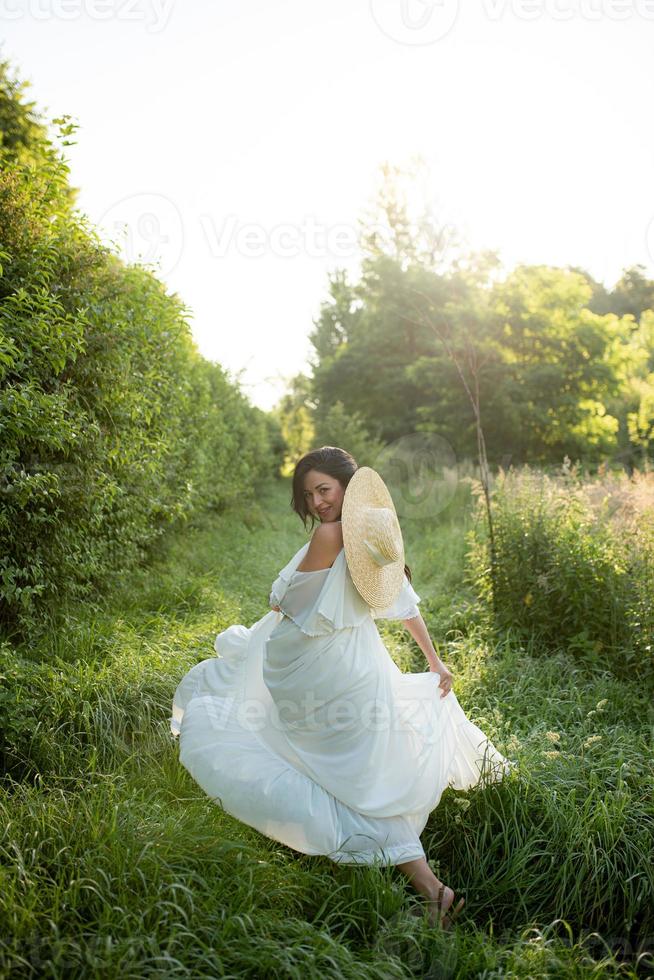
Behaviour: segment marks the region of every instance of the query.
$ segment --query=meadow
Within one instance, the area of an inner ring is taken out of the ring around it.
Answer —
[[[519,503],[532,507],[527,490],[501,524],[505,623],[490,617],[485,590],[482,516],[472,481],[461,479],[453,501],[437,517],[403,524],[407,560],[433,642],[454,673],[454,690],[466,713],[519,768],[500,785],[481,785],[467,793],[446,790],[421,839],[437,874],[467,900],[453,932],[431,929],[415,912],[421,902],[395,869],[346,868],[324,858],[301,855],[239,823],[204,795],[180,764],[168,723],[173,692],[184,671],[212,654],[215,634],[234,622],[250,625],[266,613],[270,583],[307,536],[289,507],[290,481],[267,482],[265,511],[253,503],[195,517],[187,527],[160,538],[150,559],[127,570],[105,594],[54,610],[30,645],[0,645],[0,750],[6,774],[0,786],[0,976],[378,978],[425,977],[642,977],[654,975],[653,676],[643,665],[639,625],[599,647],[591,629],[581,636],[575,616],[592,620],[617,556],[593,573],[597,591],[583,579],[583,554],[566,580],[544,518],[538,525],[554,574],[544,580],[536,624],[510,611],[510,574],[525,575],[524,531],[511,538],[506,529],[519,523]],[[392,657],[405,670],[426,670],[425,658],[400,623],[378,623]],[[559,604],[562,581],[570,596],[570,623],[553,632],[544,596]],[[614,603],[641,602],[650,585],[614,593]],[[571,511],[558,529],[584,519]],[[593,564],[597,558],[589,545],[584,555]]]

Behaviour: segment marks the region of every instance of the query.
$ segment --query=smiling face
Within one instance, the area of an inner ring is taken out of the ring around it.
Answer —
[[[321,522],[332,522],[340,520],[342,504],[345,491],[338,479],[316,470],[311,469],[304,477],[304,496],[309,512],[316,515]]]

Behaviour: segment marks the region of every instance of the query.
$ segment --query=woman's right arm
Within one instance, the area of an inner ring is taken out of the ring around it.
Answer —
[[[441,680],[439,685],[443,690],[441,697],[446,696],[452,686],[452,673],[437,655],[425,623],[419,612],[416,616],[403,620],[403,624],[411,634],[425,655],[429,663],[431,672],[439,673]]]

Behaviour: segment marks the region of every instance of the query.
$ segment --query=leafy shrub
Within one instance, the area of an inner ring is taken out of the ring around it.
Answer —
[[[128,565],[145,558],[151,546],[168,527],[206,509],[222,509],[235,500],[252,497],[254,484],[276,475],[282,456],[274,428],[261,410],[252,406],[219,365],[203,359],[194,345],[184,304],[143,267],[125,265],[102,243],[86,218],[74,210],[67,163],[37,125],[29,148],[30,114],[0,68],[0,125],[8,118],[12,129],[0,139],[0,416],[3,425],[0,452],[0,628],[6,635],[33,638],[47,620],[46,611],[60,609],[67,599],[88,598]]]
[[[468,533],[468,576],[498,629],[513,629],[519,636],[535,638],[545,652],[562,649],[581,657],[601,658],[614,673],[623,676],[630,674],[654,677],[652,646],[654,639],[654,521],[651,509],[637,520],[617,522],[607,519],[606,508],[593,508],[588,488],[573,472],[551,477],[528,468],[500,472],[492,492],[492,509],[497,561],[494,578],[491,573],[489,537],[483,499],[477,487],[477,523]]]

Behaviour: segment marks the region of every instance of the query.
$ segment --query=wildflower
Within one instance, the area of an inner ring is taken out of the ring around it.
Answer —
[[[604,707],[608,702],[608,698],[603,698],[597,703],[596,708],[597,711],[601,711],[605,708]]]
[[[543,754],[546,758],[550,758],[551,759],[555,758],[560,757],[561,753],[557,750],[551,750],[547,751],[544,751]]]
[[[513,754],[517,752],[520,748],[520,744],[519,740],[515,734],[512,734],[507,742],[507,751],[509,754]]]
[[[530,592],[525,595],[523,602],[524,601],[525,605],[530,606],[533,600],[533,598],[531,592]]]
[[[595,734],[586,739],[583,744],[583,748],[590,748],[594,744],[602,740],[602,735]]]
[[[561,738],[560,733],[553,731],[547,731],[545,734],[545,738],[552,742],[559,743]]]

